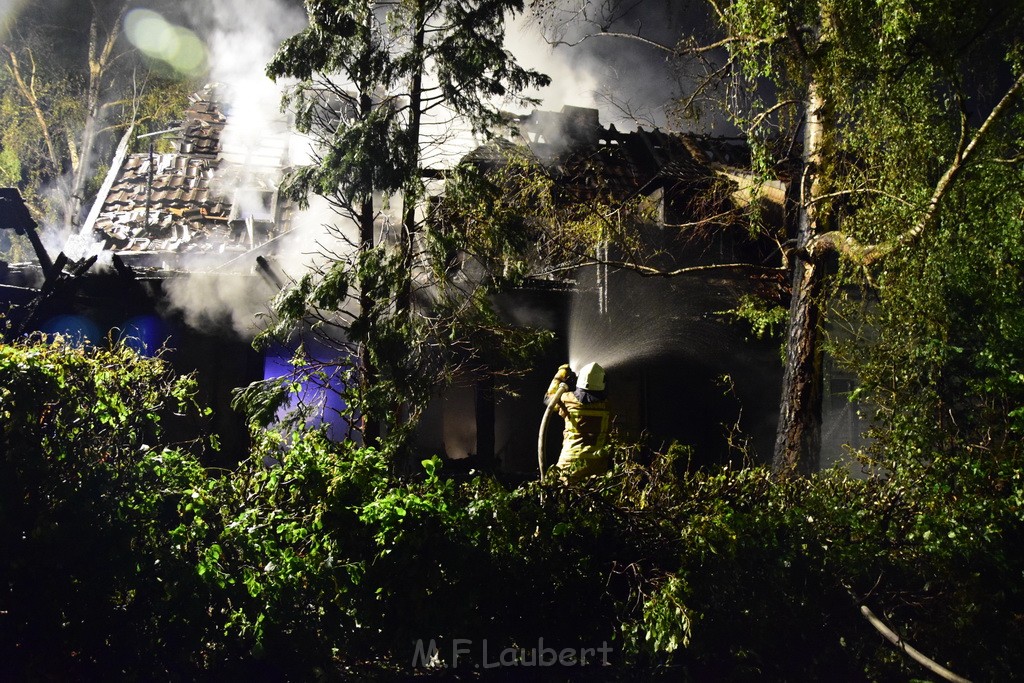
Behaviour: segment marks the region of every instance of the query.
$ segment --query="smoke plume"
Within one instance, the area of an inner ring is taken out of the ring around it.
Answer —
[[[254,173],[290,162],[290,142],[281,108],[282,88],[265,75],[264,69],[282,41],[305,27],[305,16],[302,10],[282,0],[219,0],[213,3],[195,0],[187,7],[191,22],[207,45],[210,81],[217,87],[216,96],[227,121],[220,138],[222,153],[243,169],[252,168]],[[255,286],[245,278],[232,278],[194,272],[171,281],[167,289],[172,308],[181,310],[190,325],[201,328],[228,326],[247,338],[256,332],[255,315],[266,310],[268,302],[275,293],[270,286]],[[263,211],[258,194],[244,191],[250,179],[244,173],[218,177],[213,189],[227,201],[235,203],[239,214],[244,215]],[[267,159],[268,139],[275,136],[282,140],[269,143],[270,150],[280,149],[279,159]],[[269,182],[279,184],[282,179],[279,174]]]
[[[598,108],[603,125],[613,123],[626,130],[640,123],[648,126],[665,122],[664,103],[672,85],[664,53],[644,49],[634,42],[600,38],[581,40],[594,26],[581,22],[577,11],[575,23],[559,33],[561,40],[579,45],[554,47],[545,38],[537,16],[525,13],[509,24],[505,45],[523,66],[549,74],[553,85],[532,95],[542,99],[542,109],[558,111],[565,105]],[[228,122],[221,136],[221,146],[238,162],[264,148],[268,131],[283,130],[284,117],[280,109],[282,89],[267,78],[263,70],[283,40],[305,27],[305,14],[297,3],[284,0],[192,0],[188,10],[192,24],[207,44],[210,79],[221,86],[217,93]],[[289,277],[298,278],[318,261],[322,263],[344,243],[344,220],[323,203],[314,202],[315,208],[294,218],[291,231],[275,243],[275,257],[279,268]],[[217,279],[191,275],[171,288],[172,302],[197,324],[206,325],[216,319],[233,321],[236,331],[251,334],[254,328],[239,316],[266,305],[272,293],[224,287]],[[448,165],[475,144],[452,134],[446,143],[449,153],[435,150],[423,162],[433,168]],[[217,189],[228,201],[244,201],[244,193],[221,180]],[[294,164],[304,151],[293,137],[288,161]],[[635,16],[619,20],[627,26]]]
[[[667,106],[678,91],[678,83],[672,67],[670,49],[687,26],[701,21],[687,3],[632,3],[623,9],[613,0],[598,3],[591,0],[558,0],[544,3],[544,11],[520,15],[510,29],[506,45],[522,64],[548,73],[552,78],[552,85],[540,93],[544,109],[558,111],[565,105],[597,108],[603,125],[615,124],[621,130],[667,125],[669,116]]]

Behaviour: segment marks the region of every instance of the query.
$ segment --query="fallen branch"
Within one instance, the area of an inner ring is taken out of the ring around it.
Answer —
[[[860,610],[862,614],[876,630],[895,646],[916,661],[932,672],[946,680],[955,683],[970,683],[969,679],[961,677],[923,654],[904,641],[901,637],[890,629],[865,605],[861,605]]]

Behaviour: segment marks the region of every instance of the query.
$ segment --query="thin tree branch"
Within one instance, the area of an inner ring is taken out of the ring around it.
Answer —
[[[771,45],[786,38],[783,34],[764,38],[756,38],[752,36],[729,36],[714,42],[701,45],[694,45],[681,50],[677,48],[673,49],[673,54],[677,53],[682,56],[695,56],[700,55],[738,43],[744,43],[752,47],[756,46]]]
[[[589,33],[574,41],[568,41],[560,39],[548,39],[548,43],[553,47],[561,46],[570,47],[575,47],[592,38],[601,37],[621,38],[636,41],[672,55],[676,55],[677,51],[675,47],[666,45],[633,33],[613,31],[608,31],[603,29],[596,33]]]
[[[854,196],[864,194],[876,194],[901,203],[908,207],[915,207],[916,205],[899,196],[877,188],[853,188],[855,189],[841,190],[820,195],[808,201],[812,204],[816,204],[834,198],[848,196]]]
[[[734,63],[734,59],[730,58],[725,63],[710,74],[702,78],[693,91],[683,104],[681,108],[685,113],[692,108],[694,101],[708,89],[718,83],[723,75],[730,71]]]
[[[894,645],[913,659],[935,674],[952,683],[971,683],[968,679],[960,676],[939,664],[913,647],[885,625],[866,605],[861,605],[860,610],[862,614],[875,629]]]
[[[921,215],[911,228],[895,238],[884,243],[864,245],[854,238],[836,230],[816,236],[806,247],[809,254],[818,254],[831,250],[866,266],[886,256],[899,247],[910,245],[932,226],[942,202],[949,192],[955,181],[967,166],[979,147],[995,124],[1002,116],[1024,85],[1024,73],[1010,87],[969,141],[957,154],[955,158],[936,184],[932,194]]]
[[[58,176],[62,170],[45,116],[35,88],[36,65],[32,49],[27,50],[30,66],[29,79],[26,83],[16,51],[7,46],[3,46],[9,57],[9,63],[5,65],[8,71],[14,79],[19,92],[29,105],[40,127],[53,173]]]
[[[800,100],[791,99],[782,101],[770,107],[756,116],[751,122],[746,131],[747,136],[751,136],[755,128],[761,124],[763,120],[775,112],[787,106],[795,105],[799,106],[803,104]]]
[[[699,228],[720,225],[733,225],[735,221],[726,221],[725,218],[735,218],[738,212],[736,209],[731,209],[695,221],[680,223],[659,223],[660,227],[680,229]]]
[[[590,259],[586,265],[606,265],[636,272],[644,277],[662,277],[666,278],[718,270],[750,270],[769,273],[774,272],[787,272],[787,268],[764,266],[747,263],[710,264],[695,266],[689,266],[668,270],[647,266],[627,261],[622,261],[595,259]]]
[[[1024,153],[1008,158],[1000,158],[993,160],[997,163],[1003,164],[1012,165],[1019,163],[1024,160]]]
[[[937,184],[924,215],[919,220],[914,227],[899,239],[900,244],[906,244],[916,239],[932,222],[942,201],[955,181],[995,123],[1009,106],[1016,95],[1024,85],[1024,73],[1018,78],[991,112],[967,145],[947,170]]]

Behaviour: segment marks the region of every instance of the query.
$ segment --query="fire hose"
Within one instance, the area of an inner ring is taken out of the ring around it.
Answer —
[[[556,406],[560,401],[562,394],[570,389],[564,382],[559,382],[558,387],[556,391],[548,402],[541,420],[538,441],[538,465],[540,478],[543,479],[544,474],[545,448],[545,436],[549,419]]]

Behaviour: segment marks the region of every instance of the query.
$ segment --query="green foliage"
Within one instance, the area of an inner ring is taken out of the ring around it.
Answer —
[[[859,397],[876,404],[873,457],[884,467],[927,467],[937,452],[961,454],[966,448],[980,455],[1016,449],[1015,431],[1021,399],[1012,370],[1020,358],[1016,316],[1022,302],[1016,265],[1019,260],[1021,112],[1021,46],[1024,6],[1017,4],[980,5],[965,1],[842,3],[825,0],[734,0],[712,3],[728,58],[729,88],[753,93],[729,98],[726,114],[755,141],[755,167],[768,176],[788,167],[800,181],[796,211],[807,232],[798,238],[796,256],[809,259],[831,282],[819,300],[797,299],[804,313],[822,312],[840,328],[832,348],[863,382]],[[804,374],[792,387],[820,381],[813,358],[820,346],[794,326],[789,377]],[[783,406],[782,416],[796,415],[793,437],[814,421],[796,405]],[[776,147],[769,143],[777,137],[792,143]]]
[[[605,161],[568,153],[555,164],[544,165],[528,147],[496,139],[467,156],[446,181],[445,190],[437,216],[435,242],[441,267],[459,250],[470,255],[503,283],[514,285],[533,275],[569,272],[579,265],[592,264],[596,253],[612,244],[619,249],[634,263],[644,265],[647,258],[656,255],[641,234],[643,227],[656,224],[657,206],[642,194],[619,187],[607,179]]]
[[[691,620],[684,602],[684,597],[687,593],[685,584],[678,576],[671,576],[645,601],[642,619],[638,625],[644,632],[644,642],[655,651],[670,654],[681,648],[689,645],[692,631]],[[637,632],[627,630],[627,634],[633,638],[637,639]]]
[[[858,372],[862,382],[860,397],[871,401],[877,416],[872,432],[876,442],[869,456],[884,467],[932,468],[951,457],[958,462],[965,453],[978,460],[977,466],[987,470],[1003,461],[1013,461],[1020,455],[1020,408],[1024,403],[1024,390],[1018,373],[1024,353],[1021,273],[1024,266],[1024,224],[1018,207],[1024,202],[1021,167],[999,157],[980,160],[947,199],[942,218],[916,248],[896,254],[877,276],[878,289],[869,307],[853,297],[841,298],[837,308],[853,333],[833,344],[835,353]]]
[[[70,169],[70,163],[66,156],[61,156],[66,165],[56,169],[49,154],[43,130],[30,104],[16,86],[12,73],[4,68],[0,74],[0,146],[4,151],[4,184],[19,187],[29,204],[45,213],[50,208],[40,195],[44,186],[55,181],[60,175]],[[49,51],[44,44],[30,44],[27,49],[38,50],[38,70],[35,74],[35,95],[51,116],[47,122],[51,139],[66,139],[81,124],[82,114],[70,77],[54,65]],[[29,56],[37,53],[20,51],[21,68]],[[63,155],[65,151],[63,146],[57,150]]]
[[[252,456],[230,472],[205,472],[193,455],[160,439],[168,408],[192,410],[190,381],[170,378],[162,361],[140,358],[125,348],[75,349],[48,341],[0,347],[0,408],[3,412],[0,524],[5,592],[0,605],[4,674],[22,678],[234,678],[258,676],[301,680],[409,674],[418,642],[434,641],[443,663],[472,671],[506,648],[596,648],[609,644],[608,663],[580,675],[712,680],[906,679],[922,672],[879,638],[857,611],[862,600],[913,645],[966,677],[1005,681],[1024,665],[1020,569],[1024,564],[1024,469],[1015,451],[984,461],[969,451],[941,455],[921,471],[905,468],[858,481],[841,471],[779,482],[762,468],[691,471],[688,451],[677,446],[660,455],[614,443],[614,470],[571,486],[555,479],[509,489],[490,477],[448,478],[437,459],[424,460],[419,475],[398,479],[383,452],[328,440],[319,431],[255,432]],[[455,662],[453,646],[471,641]]]
[[[307,678],[330,664],[333,647],[342,658],[363,633],[359,621],[360,586],[372,548],[370,537],[359,523],[358,508],[387,482],[385,460],[373,451],[341,450],[314,432],[285,439],[269,432],[258,439],[251,458],[241,464],[233,474],[207,479],[188,493],[180,505],[181,525],[171,533],[171,539],[195,564],[195,570],[212,595],[209,609],[220,630],[207,645],[207,665],[216,670],[250,660],[255,667],[284,667]]]
[[[466,241],[434,228],[425,194],[421,157],[436,153],[452,131],[439,129],[438,117],[487,135],[501,118],[494,96],[522,105],[533,101],[518,94],[524,89],[547,84],[547,77],[519,66],[504,49],[505,20],[523,7],[521,0],[412,0],[396,3],[328,0],[306,3],[309,27],[285,41],[266,69],[270,77],[297,79],[286,98],[299,128],[314,138],[314,162],[291,173],[284,190],[302,205],[314,194],[326,198],[339,215],[333,233],[342,247],[325,251],[327,264],[302,279],[274,300],[275,319],[262,339],[287,339],[300,328],[334,351],[334,369],[327,372],[322,362],[315,371],[342,376],[350,424],[363,426],[367,439],[391,450],[404,442],[429,397],[459,374],[515,372],[524,353],[549,335],[513,329],[494,314],[489,297],[503,282],[467,260]],[[380,209],[402,204],[398,235],[381,229]],[[490,349],[508,349],[507,358]]]
[[[912,676],[915,666],[887,649],[857,612],[857,601],[864,600],[909,642],[965,675],[986,679],[1005,677],[1017,665],[1011,653],[1024,634],[1004,610],[1013,611],[1022,587],[1012,570],[1024,561],[1015,545],[1021,526],[1006,516],[1016,505],[991,489],[933,488],[933,482],[909,478],[853,480],[839,471],[806,480],[778,482],[760,468],[685,475],[670,503],[657,511],[663,523],[676,534],[679,564],[666,563],[667,579],[649,596],[643,619],[630,635],[682,666],[697,680],[722,678],[808,680],[826,676],[883,678]],[[964,646],[972,632],[979,647]],[[674,648],[689,635],[685,649]],[[993,637],[992,647],[979,641]]]
[[[232,408],[247,416],[251,424],[261,428],[266,428],[278,419],[278,413],[287,403],[292,394],[296,393],[296,384],[286,377],[282,377],[253,382],[245,387],[234,389],[231,404]]]
[[[550,177],[537,165],[511,145],[495,140],[485,147],[506,156],[506,162],[497,169],[469,162],[458,165],[446,181],[443,199],[435,219],[436,227],[430,244],[433,249],[432,262],[440,275],[460,253],[469,254],[496,278],[513,285],[520,283],[544,261],[541,220],[531,221],[532,217],[540,215],[539,211],[523,211],[550,205],[552,184]]]
[[[162,360],[141,358],[124,345],[105,349],[68,347],[59,339],[0,346],[0,557],[0,582],[5,587],[0,599],[0,671],[17,679],[120,677],[122,670],[142,678],[166,676],[165,667],[185,663],[198,640],[184,623],[193,618],[191,568],[179,561],[166,536],[177,524],[176,507],[184,492],[205,474],[187,447],[167,441],[162,426],[180,413],[196,414],[191,378],[173,378]]]
[[[22,179],[22,169],[20,161],[15,151],[5,144],[0,153],[0,177],[2,177],[2,182],[7,186],[18,186]]]
[[[114,130],[118,136],[122,135],[129,124],[135,125],[136,134],[128,151],[137,152],[148,151],[150,142],[154,144],[154,151],[158,153],[170,153],[176,150],[175,143],[166,136],[159,138],[139,138],[138,134],[165,130],[169,122],[180,120],[189,102],[189,96],[202,88],[203,83],[183,78],[180,74],[170,75],[163,75],[149,72],[140,92],[130,99],[126,98],[118,101],[116,109],[121,110]],[[103,181],[101,177],[97,184]]]
[[[781,334],[782,327],[787,320],[788,312],[786,308],[778,305],[771,305],[762,298],[754,295],[741,295],[736,308],[726,311],[719,312],[720,315],[728,315],[748,324],[755,339],[776,338]]]

